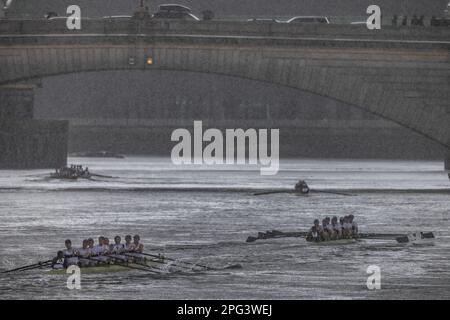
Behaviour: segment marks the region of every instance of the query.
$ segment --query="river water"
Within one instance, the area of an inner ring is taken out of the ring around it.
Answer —
[[[0,299],[280,299],[450,299],[450,183],[441,161],[283,160],[278,175],[262,177],[256,168],[238,167],[176,167],[166,158],[128,157],[124,159],[70,158],[68,162],[88,165],[91,172],[110,177],[95,177],[91,180],[63,181],[46,179],[50,170],[0,171],[0,269],[4,270],[52,258],[68,237],[76,245],[88,237],[140,234],[147,252],[158,253],[182,261],[199,263],[219,269],[210,271],[177,273],[160,276],[137,270],[105,274],[82,274],[80,291],[66,289],[66,275],[48,275],[45,270],[0,274]],[[398,244],[392,240],[365,240],[351,245],[321,246],[308,244],[301,238],[272,239],[246,243],[246,237],[265,230],[306,231],[315,218],[347,215],[353,213],[362,232],[403,233],[418,231],[433,231],[437,237],[434,245],[420,246]],[[259,190],[291,188],[300,178],[306,179],[312,189],[327,191],[342,191],[353,196],[316,192],[306,196],[283,193],[261,196],[252,195]],[[377,265],[381,272],[381,290],[367,290],[367,267]]]

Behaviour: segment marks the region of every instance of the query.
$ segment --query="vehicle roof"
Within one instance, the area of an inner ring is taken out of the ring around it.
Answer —
[[[296,16],[286,21],[287,22],[289,23],[290,22],[294,20],[301,19],[323,19],[329,22],[329,21],[328,17],[324,16]]]
[[[176,4],[162,4],[158,6],[159,10],[174,10],[183,11],[187,11],[191,12],[192,10],[188,7],[182,5]]]

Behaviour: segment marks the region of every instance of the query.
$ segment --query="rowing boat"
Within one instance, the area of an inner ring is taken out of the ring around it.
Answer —
[[[161,260],[146,260],[138,263],[134,263],[124,264],[120,263],[120,264],[115,263],[95,265],[96,266],[82,267],[80,269],[82,274],[90,274],[103,273],[118,272],[129,271],[135,268],[152,268],[156,271],[164,271],[164,268],[168,268],[170,265],[165,263]],[[66,267],[62,269],[53,269],[47,270],[48,274],[55,275],[65,275],[67,270]]]
[[[318,242],[314,241],[307,241],[312,244],[319,245],[336,245],[351,244],[364,239],[394,240],[399,243],[406,244],[420,245],[425,244],[433,244],[435,237],[433,232],[414,232],[416,233],[400,234],[370,233],[359,233],[356,238],[344,239],[321,241]],[[309,232],[284,232],[276,230],[271,230],[273,231],[259,232],[257,236],[249,236],[246,241],[247,243],[254,242],[257,240],[262,240],[293,237],[298,238],[306,238]]]
[[[353,244],[357,242],[358,240],[354,238],[350,238],[348,239],[339,239],[335,240],[317,241],[306,241],[309,243],[313,245],[323,246],[342,245]]]

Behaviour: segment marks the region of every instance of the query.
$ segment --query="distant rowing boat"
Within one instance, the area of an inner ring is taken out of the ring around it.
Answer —
[[[77,175],[63,175],[55,173],[51,173],[49,178],[51,179],[68,180],[76,180],[80,178],[83,179],[89,179],[93,176],[89,174]]]
[[[342,245],[355,243],[360,240],[367,239],[394,240],[399,243],[420,245],[425,244],[433,244],[435,237],[433,232],[413,232],[415,233],[401,234],[368,233],[359,233],[357,237],[333,240],[319,241],[307,241],[307,243],[317,245]],[[249,236],[245,242],[254,242],[257,240],[262,240],[282,238],[289,238],[294,237],[299,238],[306,238],[308,232],[284,232],[276,230],[271,230],[273,231],[259,232],[257,236]]]

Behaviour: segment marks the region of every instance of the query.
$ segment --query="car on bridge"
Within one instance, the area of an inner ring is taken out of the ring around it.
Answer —
[[[328,24],[330,23],[328,18],[324,16],[296,16],[286,21],[285,23],[300,24]]]
[[[156,19],[175,19],[195,21],[201,21],[198,17],[193,14],[191,9],[185,6],[176,4],[163,4],[158,6],[158,10],[152,17]]]

